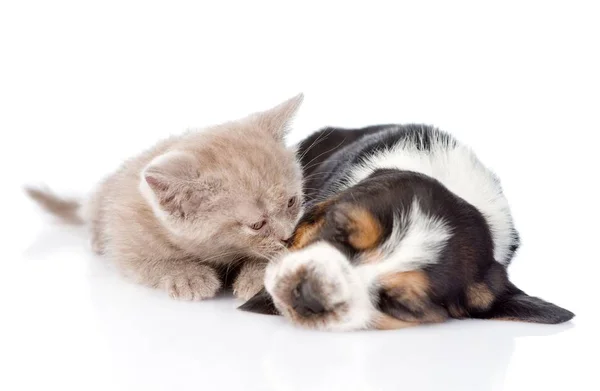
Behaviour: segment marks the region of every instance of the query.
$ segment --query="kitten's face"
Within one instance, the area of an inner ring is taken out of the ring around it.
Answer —
[[[286,148],[283,138],[289,121],[301,102],[302,97],[298,96],[266,112],[258,113],[238,121],[216,126],[204,132],[190,134],[182,138],[175,149],[155,159],[143,172],[141,186],[142,191],[153,207],[155,213],[172,234],[186,241],[189,248],[204,252],[211,248],[216,255],[224,253],[269,258],[283,250],[302,212],[302,184],[301,169],[294,150]]]
[[[302,212],[302,197],[301,174],[298,166],[297,170],[294,156],[289,156],[289,160],[278,160],[282,166],[287,166],[288,175],[281,175],[278,179],[272,178],[265,178],[261,181],[257,181],[254,186],[232,186],[224,198],[223,209],[226,213],[214,212],[213,221],[221,221],[221,228],[222,240],[227,247],[246,249],[248,253],[261,257],[271,257],[285,249],[286,242],[291,236],[295,226]]]
[[[291,237],[294,228],[302,212],[302,177],[300,165],[297,161],[294,150],[288,149],[281,142],[269,140],[265,138],[260,139],[235,136],[222,141],[228,151],[219,151],[223,159],[215,156],[220,188],[215,193],[209,209],[199,209],[200,224],[212,226],[211,242],[222,248],[237,249],[246,254],[269,258],[285,249],[285,241]]]

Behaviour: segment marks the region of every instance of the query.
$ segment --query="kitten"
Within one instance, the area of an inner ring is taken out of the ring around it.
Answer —
[[[284,139],[290,122],[304,98],[301,93],[271,109],[234,121],[210,127],[200,132],[191,132],[164,140],[145,152],[127,161],[113,174],[103,181],[85,204],[60,198],[48,192],[31,188],[27,189],[28,194],[44,208],[69,223],[90,223],[92,250],[113,260],[122,273],[145,285],[166,290],[172,298],[198,300],[213,297],[224,284],[219,272],[241,263],[239,273],[233,284],[234,295],[246,300],[262,288],[265,262],[283,250],[302,211],[302,174],[294,150],[285,146]]]

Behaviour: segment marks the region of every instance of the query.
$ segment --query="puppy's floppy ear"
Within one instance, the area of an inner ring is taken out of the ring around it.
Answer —
[[[570,311],[536,297],[530,296],[514,286],[510,282],[507,292],[498,298],[489,310],[483,313],[478,314],[471,316],[476,318],[518,321],[546,324],[556,324],[566,322],[572,319],[575,315]]]
[[[237,308],[244,311],[257,313],[271,315],[280,315],[273,302],[271,297],[264,288],[245,303]]]

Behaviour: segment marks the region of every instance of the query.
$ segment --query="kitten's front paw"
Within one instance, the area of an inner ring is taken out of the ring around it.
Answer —
[[[208,267],[173,275],[164,276],[161,280],[162,287],[168,292],[170,297],[175,299],[195,301],[214,297],[221,287],[221,282],[218,275],[213,269]]]
[[[264,277],[266,265],[265,263],[251,262],[247,262],[242,267],[233,285],[233,292],[236,297],[246,301],[253,297],[257,293],[261,290],[264,284]]]

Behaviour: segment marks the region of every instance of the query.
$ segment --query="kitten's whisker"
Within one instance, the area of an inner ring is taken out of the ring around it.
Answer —
[[[226,264],[224,280],[227,280],[230,271],[233,266],[237,267],[239,263],[240,263],[245,259],[243,258],[245,257],[241,256],[237,258],[234,258],[231,262],[231,263]]]
[[[234,251],[230,252],[225,252],[217,254],[207,258],[201,258],[200,261],[205,262],[209,262],[219,258],[222,258],[231,255],[237,255],[241,256],[238,251]]]
[[[329,133],[325,132],[324,132],[317,137],[313,142],[302,154],[298,159],[298,160],[302,160],[307,153],[318,144],[320,139],[322,138],[321,142],[325,140],[334,130],[332,129]]]
[[[314,167],[318,167],[322,162],[315,162],[315,163],[309,166],[303,166],[303,170],[305,170],[305,171]],[[339,162],[345,160],[344,158],[339,158],[341,159],[327,159],[328,162]],[[326,153],[330,151],[327,151],[323,153]],[[313,174],[317,174],[319,173],[315,173]]]
[[[303,182],[304,182],[309,179],[311,179],[319,175],[326,175],[331,174],[337,172],[335,171],[328,171],[326,172],[316,172],[306,176],[303,178]]]
[[[339,144],[332,148],[320,154],[307,163],[306,164],[303,168],[305,170],[311,168],[310,164],[317,159],[323,155],[332,151],[336,149],[342,145],[346,140],[348,138],[344,138]]]

